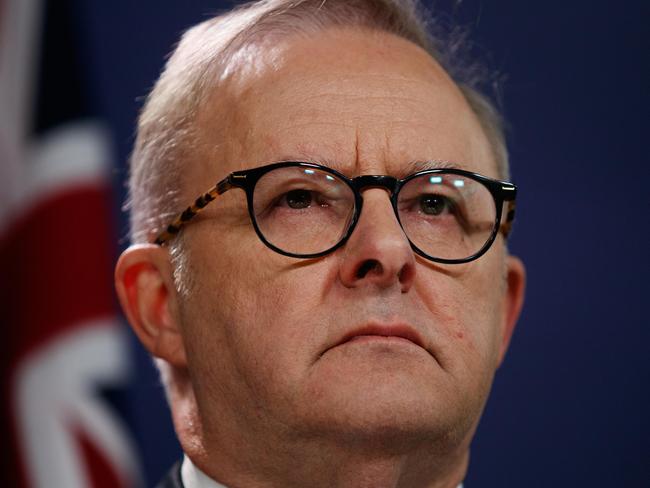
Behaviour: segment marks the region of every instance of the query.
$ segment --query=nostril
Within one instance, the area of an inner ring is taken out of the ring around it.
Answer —
[[[380,262],[371,258],[370,260],[365,260],[358,269],[356,274],[356,278],[361,279],[365,277],[370,271],[377,271],[380,275],[382,271],[382,266]]]
[[[403,266],[398,275],[399,282],[403,284],[412,282],[415,276],[415,266]],[[402,291],[408,291],[409,286]]]

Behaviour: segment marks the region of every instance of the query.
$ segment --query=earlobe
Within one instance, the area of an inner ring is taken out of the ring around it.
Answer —
[[[167,250],[156,245],[133,245],[123,252],[118,261],[115,272],[115,282],[117,294],[123,309],[132,328],[146,349],[154,356],[164,359],[176,367],[185,367],[186,360],[182,336],[179,329],[179,321],[175,290],[172,278],[172,269]]]
[[[506,289],[504,293],[503,301],[504,321],[498,360],[498,365],[501,364],[504,358],[523,305],[525,290],[526,275],[525,268],[521,260],[514,256],[506,256]]]

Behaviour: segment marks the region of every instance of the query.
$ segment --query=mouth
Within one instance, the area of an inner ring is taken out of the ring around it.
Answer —
[[[343,338],[336,344],[333,347],[356,341],[379,341],[390,342],[394,341],[405,342],[409,342],[426,350],[423,339],[417,331],[408,325],[402,324],[386,325],[370,324],[351,331],[343,336]]]

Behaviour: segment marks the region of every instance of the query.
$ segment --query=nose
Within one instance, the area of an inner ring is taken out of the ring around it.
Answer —
[[[396,217],[386,190],[375,188],[364,190],[363,196],[364,200],[360,217],[354,230],[344,247],[339,273],[342,284],[350,288],[372,285],[382,288],[389,288],[397,285],[403,294],[408,292],[414,282],[416,270],[414,252]]]

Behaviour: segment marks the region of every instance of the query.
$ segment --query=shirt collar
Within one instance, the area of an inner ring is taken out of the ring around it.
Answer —
[[[193,464],[193,463],[188,456],[184,456],[184,457],[181,469],[181,478],[185,488],[226,488],[225,486],[217,482],[208,476]]]

